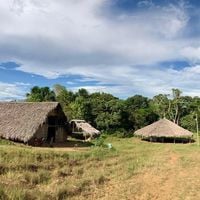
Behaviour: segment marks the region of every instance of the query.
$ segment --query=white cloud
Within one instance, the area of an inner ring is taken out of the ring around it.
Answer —
[[[12,84],[8,83],[0,82],[0,100],[3,101],[8,101],[12,100],[23,99],[24,97],[24,95],[27,89],[28,88],[26,87],[30,85],[26,83],[14,83]]]
[[[76,84],[72,81],[67,81],[66,84],[69,85],[73,85]]]
[[[170,94],[172,88],[178,88],[182,90],[184,95],[189,95],[193,96],[200,95],[200,87],[199,83],[200,77],[200,65],[195,65],[193,66],[189,66],[182,69],[178,70],[171,68],[164,68],[160,69],[159,67],[147,68],[144,73],[140,67],[131,68],[131,66],[128,70],[126,66],[122,66],[114,67],[112,71],[108,70],[103,72],[90,69],[88,75],[89,76],[88,80],[93,81],[91,80],[96,80],[100,81],[96,86],[92,85],[82,86],[86,89],[91,92],[107,92],[111,93],[120,97],[125,97],[130,96],[136,94],[144,94],[150,97],[160,93]],[[70,89],[77,91],[81,86],[79,87],[70,87]],[[82,75],[86,75],[87,72],[82,71]],[[114,85],[109,85],[111,83]],[[78,70],[78,68],[75,69]]]
[[[83,76],[83,80],[92,80],[100,82],[96,89],[109,91],[122,96],[132,95],[136,92],[148,95],[152,95],[152,93],[163,92],[174,86],[187,87],[184,79],[180,78],[179,76],[187,77],[189,72],[183,70],[179,71],[157,68],[159,62],[171,60],[180,60],[186,58],[190,60],[198,57],[197,49],[193,49],[194,40],[184,37],[184,32],[187,28],[190,17],[187,7],[188,6],[183,0],[176,4],[170,4],[166,6],[158,6],[149,1],[142,1],[142,4],[149,7],[149,9],[127,13],[113,14],[107,10],[111,0],[61,0],[57,1],[53,0],[0,0],[0,60],[5,61],[11,60],[20,64],[17,70],[44,76],[51,79],[59,77],[63,75],[78,75]],[[89,90],[97,90],[92,86],[87,85]],[[100,86],[106,84],[108,85],[113,84],[118,86]],[[194,72],[190,72],[192,77]]]
[[[182,51],[182,55],[187,59],[193,62],[194,63],[199,63],[200,61],[200,47],[192,47],[191,46],[184,48]]]
[[[137,3],[138,7],[151,7],[155,6],[155,5],[152,0],[142,0]]]
[[[146,12],[130,13],[122,20],[119,15],[110,17],[103,13],[102,7],[109,1],[101,0],[73,0],[63,1],[43,0],[42,4],[40,0],[19,0],[14,2],[10,0],[6,1],[0,0],[0,21],[1,25],[0,42],[1,59],[13,60],[23,64],[23,70],[30,71],[30,65],[34,73],[34,68],[38,71],[37,67],[46,69],[46,76],[52,78],[54,73],[52,69],[58,66],[62,68],[66,68],[70,66],[82,65],[84,66],[88,65],[111,64],[117,65],[122,64],[145,64],[152,63],[168,59],[175,59],[178,57],[176,52],[183,45],[182,42],[175,42],[171,39],[179,35],[179,33],[186,26],[188,18],[187,14],[183,5],[173,6],[172,5],[160,8],[154,7]]]

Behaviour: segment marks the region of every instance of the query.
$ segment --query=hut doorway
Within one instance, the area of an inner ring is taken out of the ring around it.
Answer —
[[[56,120],[57,120],[56,116],[49,116],[48,119],[48,130],[47,141],[51,143],[54,142],[55,142],[56,130]]]
[[[48,127],[48,131],[47,140],[49,142],[55,142],[55,135],[56,131],[55,127]]]

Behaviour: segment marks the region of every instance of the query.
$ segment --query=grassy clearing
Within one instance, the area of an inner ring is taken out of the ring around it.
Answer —
[[[82,147],[86,150],[64,151],[62,148],[58,149],[34,148],[3,141],[0,142],[0,200],[13,199],[25,200],[44,199],[56,199],[60,200],[65,199],[145,199],[200,199],[200,193],[198,189],[200,186],[199,176],[200,160],[200,149],[195,144],[170,144],[148,143],[135,138],[122,139],[110,137],[106,139],[106,143],[112,143],[115,149],[111,149],[100,147]]]

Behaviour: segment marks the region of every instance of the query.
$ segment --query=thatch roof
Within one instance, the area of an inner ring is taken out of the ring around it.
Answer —
[[[0,137],[7,139],[16,140],[24,142],[28,142],[34,135],[40,126],[41,125],[45,122],[48,116],[48,114],[59,107],[60,107],[59,103],[55,102],[27,103],[11,103],[3,102],[1,103],[0,104]]]
[[[89,135],[92,137],[100,134],[100,131],[96,129],[84,120],[71,120],[70,124],[72,122],[76,123],[75,124],[77,129],[78,129],[80,130],[84,133],[82,134]]]
[[[189,131],[168,120],[166,119],[162,119],[158,121],[153,123],[153,124],[147,126],[136,131],[135,134],[136,135],[148,138],[149,137],[167,137],[176,138],[174,137],[180,138],[191,137],[193,134]]]

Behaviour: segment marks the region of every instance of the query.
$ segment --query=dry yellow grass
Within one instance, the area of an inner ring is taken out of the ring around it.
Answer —
[[[24,146],[3,144],[0,145],[0,199],[59,199],[110,199],[114,200],[123,199],[136,199],[140,200],[155,199],[161,200],[170,199],[200,199],[200,193],[198,190],[200,186],[199,172],[200,166],[200,148],[193,144],[169,144],[149,143],[136,138],[122,139],[109,137],[105,141],[112,143],[115,149],[111,150],[100,147],[91,147],[81,151],[72,149],[74,151],[65,151],[68,149],[50,149],[32,148]]]

